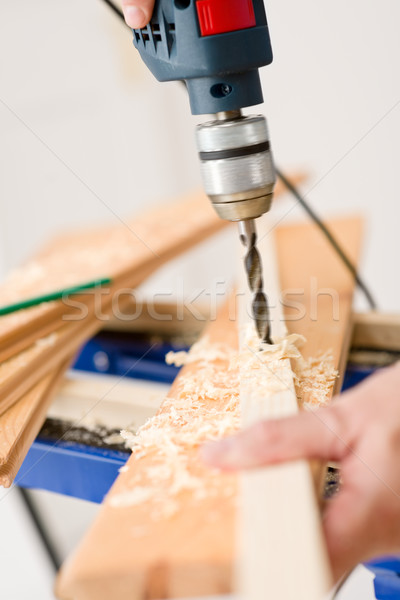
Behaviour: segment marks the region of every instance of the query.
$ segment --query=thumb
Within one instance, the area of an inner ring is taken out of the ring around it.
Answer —
[[[231,470],[252,468],[303,458],[316,458],[339,461],[348,453],[349,447],[346,441],[346,421],[341,405],[305,412],[295,416],[277,420],[266,420],[258,423],[232,437],[204,445],[201,450],[202,459],[211,466],[227,470]]]
[[[122,8],[127,25],[134,29],[139,29],[145,27],[148,23],[150,21],[154,6],[154,0],[122,0]]]

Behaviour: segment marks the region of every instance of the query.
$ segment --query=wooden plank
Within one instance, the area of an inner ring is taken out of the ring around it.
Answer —
[[[56,372],[49,377],[45,379],[46,385],[40,391],[40,395],[33,398],[35,402],[27,420],[24,421],[20,411],[18,414],[14,414],[15,419],[9,420],[9,425],[14,427],[15,431],[18,432],[18,438],[7,457],[7,462],[0,466],[0,485],[4,487],[10,487],[16,476],[28,451],[39,431],[43,423],[49,406],[55,394],[62,379],[63,374],[68,367],[70,360],[63,363]]]
[[[2,364],[0,368],[0,413],[4,413],[37,383],[41,379],[58,367],[60,363],[64,361],[67,356],[76,352],[81,344],[99,329],[98,321],[91,319],[82,324],[66,325],[59,331],[53,333],[51,337],[38,342],[25,351]]]
[[[240,596],[250,600],[263,600],[267,598],[278,598],[282,600],[323,600],[333,583],[320,520],[319,504],[316,496],[311,468],[307,461],[303,460],[244,472],[240,476],[242,498],[238,516],[239,546],[238,575]],[[240,386],[241,420],[243,427],[248,427],[258,422],[298,414],[299,406],[294,384],[291,360],[285,357],[284,349],[275,345],[275,351],[260,352],[260,344],[248,308],[253,298],[243,280],[240,291],[244,292],[242,309]],[[270,305],[272,340],[277,343],[288,335],[281,304],[275,245],[272,235],[268,234],[268,220],[259,218],[259,251],[263,258],[263,277],[266,292]]]
[[[28,424],[37,405],[48,388],[53,377],[52,375],[47,375],[21,398],[18,402],[3,414],[1,418],[0,439],[0,465],[5,464],[9,459],[11,454],[19,440],[23,431]]]
[[[0,348],[0,365],[9,359],[24,351],[34,344],[39,339],[41,339],[60,329],[64,323],[61,318],[58,318],[49,322],[46,321],[41,327],[35,327],[33,331],[29,332],[22,332],[21,335],[12,340],[11,343],[4,344],[3,348]]]
[[[359,349],[364,349],[400,352],[400,314],[396,314],[372,312],[367,313],[355,313],[353,316],[353,326],[352,347]]]
[[[323,350],[329,350],[339,371],[339,377],[335,386],[335,392],[340,389],[345,366],[338,361],[338,356],[346,361],[351,335],[350,321],[354,282],[348,271],[315,224],[305,223],[279,227],[276,231],[279,270],[285,319],[289,333],[295,332],[304,336],[307,340],[301,351],[305,358],[313,357]],[[363,220],[357,216],[329,221],[329,226],[356,265],[359,259],[363,226]]]
[[[338,375],[332,389],[332,394],[338,393],[341,388],[350,344],[352,329],[350,325],[351,320],[354,283],[351,275],[318,228],[314,223],[305,222],[301,224],[292,224],[277,228],[275,232],[278,251],[278,263],[281,286],[281,300],[289,333],[297,333],[305,336],[306,342],[301,349],[304,359],[311,359],[326,351],[330,355]],[[363,229],[363,220],[359,215],[331,220],[328,225],[354,264],[358,264],[360,254]],[[316,486],[323,490],[325,469],[323,465],[315,462],[313,468]],[[304,401],[311,400],[305,396]]]
[[[159,434],[160,448],[149,453],[135,454],[129,459],[127,471],[121,473],[98,517],[79,547],[63,567],[57,583],[57,596],[63,600],[105,600],[111,597],[126,599],[187,597],[232,592],[233,563],[235,556],[235,526],[237,502],[237,478],[232,475],[221,475],[205,470],[198,458],[198,443],[209,436],[209,426],[215,427],[212,434],[216,437],[229,431],[221,416],[232,409],[238,418],[238,373],[230,367],[232,352],[236,346],[235,308],[230,310],[221,314],[218,321],[210,324],[203,350],[209,359],[189,364],[175,382],[170,394],[170,401],[163,405],[158,424],[165,425],[164,434]],[[315,253],[315,233],[312,225],[300,226],[302,237],[297,235],[295,226],[285,229],[282,235],[278,235],[278,254],[280,258],[280,274],[284,276],[286,288],[309,286],[310,277],[325,278],[325,265],[331,262],[331,250],[325,241]],[[191,382],[202,393],[204,428],[199,425],[190,445],[184,444],[181,454],[185,456],[189,473],[203,482],[201,488],[191,488],[192,480],[187,478],[187,488],[179,491],[170,478],[162,484],[155,477],[166,460],[164,450],[168,450],[171,433],[168,416],[175,420],[177,413],[183,420],[175,424],[176,434],[185,430],[185,418],[181,413],[183,400],[189,403]],[[338,365],[346,323],[332,327],[330,311],[318,313],[320,326],[327,331],[332,328],[331,336],[321,337],[311,317],[304,319],[310,334],[318,336],[318,345],[310,338],[305,349],[332,350],[334,363]],[[332,285],[339,285],[340,315],[343,320],[351,301],[353,284],[341,270],[342,278],[332,273]],[[348,247],[359,244],[361,232],[358,221],[352,221],[353,225],[340,229],[340,239]],[[300,247],[306,262],[301,264],[301,284],[297,270]],[[310,310],[310,293],[300,296],[308,314]],[[222,390],[215,401],[215,387],[223,389],[226,385],[227,395]],[[154,493],[146,496],[149,483],[154,484]],[[163,510],[170,511],[170,515],[163,517]],[[292,330],[300,323],[293,321]],[[329,278],[325,286],[331,285]]]

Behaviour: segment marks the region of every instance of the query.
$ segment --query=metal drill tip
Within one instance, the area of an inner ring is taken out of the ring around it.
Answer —
[[[253,316],[255,320],[257,332],[261,340],[266,343],[271,344],[273,343],[270,337],[270,333],[269,310],[268,305],[267,298],[264,292],[258,291],[255,295],[252,306]]]
[[[242,244],[247,248],[247,252],[244,261],[249,287],[254,294],[252,305],[252,311],[255,322],[257,332],[262,342],[272,344],[270,333],[270,318],[267,298],[263,290],[262,266],[260,254],[256,246],[257,237],[254,220],[248,220],[244,221],[239,221],[239,233]]]
[[[249,283],[249,288],[253,291],[261,290],[263,286],[262,274],[262,270],[259,253],[255,246],[251,246],[246,255],[244,261]]]

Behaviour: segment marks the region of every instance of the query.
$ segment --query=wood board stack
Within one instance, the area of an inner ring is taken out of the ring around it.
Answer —
[[[231,365],[237,350],[236,310],[227,306],[207,331],[174,384],[158,415],[146,425],[133,441],[133,454],[112,488],[97,519],[74,554],[63,567],[57,583],[57,595],[64,600],[89,600],[191,597],[232,592],[236,553],[236,534],[238,483],[235,475],[217,473],[204,467],[197,453],[201,442],[231,433],[239,426],[239,383],[242,377]],[[302,351],[304,359],[312,360],[318,353],[329,352],[334,366],[338,368],[347,352],[350,324],[350,314],[354,283],[333,251],[312,224],[279,228],[276,235],[281,283],[286,299],[284,306],[289,332],[306,334],[307,342]],[[358,259],[362,226],[359,218],[331,222],[331,227],[354,261]],[[315,548],[321,547],[321,582],[308,597],[314,599],[329,579],[319,528],[319,519],[315,517],[310,521],[316,529],[308,535],[315,538]],[[297,536],[301,528],[283,533],[284,544],[294,544],[290,556],[302,565],[302,540]],[[296,500],[288,488],[281,498],[283,507],[293,506]],[[300,567],[286,564],[286,577],[291,579]],[[296,596],[280,596],[274,587],[271,598],[300,598],[295,584]],[[301,309],[301,318],[292,318],[295,310]],[[268,555],[274,562],[274,549],[269,546]],[[265,588],[260,588],[258,597],[266,597]],[[327,396],[333,395],[333,380]],[[257,547],[261,557],[265,547]]]
[[[98,330],[110,316],[117,293],[124,288],[126,300],[129,289],[135,288],[164,263],[221,229],[226,223],[216,216],[207,199],[201,194],[196,194],[179,201],[153,209],[126,223],[63,236],[44,250],[33,260],[13,273],[0,288],[3,306],[58,290],[106,277],[111,279],[110,285],[100,290],[93,290],[62,300],[45,303],[4,316],[0,318],[0,485],[10,486],[34,438],[41,427],[58,382],[81,345]],[[123,298],[118,307],[123,310]]]

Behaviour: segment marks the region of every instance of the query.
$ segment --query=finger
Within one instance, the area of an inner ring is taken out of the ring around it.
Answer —
[[[364,539],[365,535],[365,530],[368,526],[368,512],[365,507],[360,505],[360,499],[357,491],[344,489],[338,493],[337,497],[330,501],[323,523],[324,532],[333,576],[335,581],[350,571],[358,564],[368,558],[372,553],[368,551],[369,541]]]
[[[357,452],[348,456],[342,465],[341,474],[343,486],[336,497],[330,502],[324,516],[324,527],[328,550],[335,576],[338,577],[358,564],[379,555],[394,553],[398,553],[400,546],[400,496],[397,491],[399,487],[397,472],[397,459],[387,455],[379,444],[369,444],[364,452],[361,446],[357,448]]]
[[[139,29],[144,27],[147,25],[151,18],[154,6],[154,0],[123,0],[122,5],[125,20],[128,26],[134,29]]]
[[[334,577],[338,579],[357,565],[381,553],[389,552],[390,536],[383,534],[384,528],[379,508],[385,502],[379,493],[373,476],[361,467],[356,457],[352,457],[342,470],[343,487],[333,499],[328,502],[323,521],[324,532]],[[381,546],[382,538],[386,538]]]
[[[278,420],[263,421],[234,436],[220,441],[207,444],[202,448],[201,453],[203,459],[206,463],[215,467],[230,470],[252,468],[302,458],[317,458],[331,460],[340,460],[349,452],[349,447],[346,441],[346,420],[342,414],[341,406],[307,412],[296,416]]]

